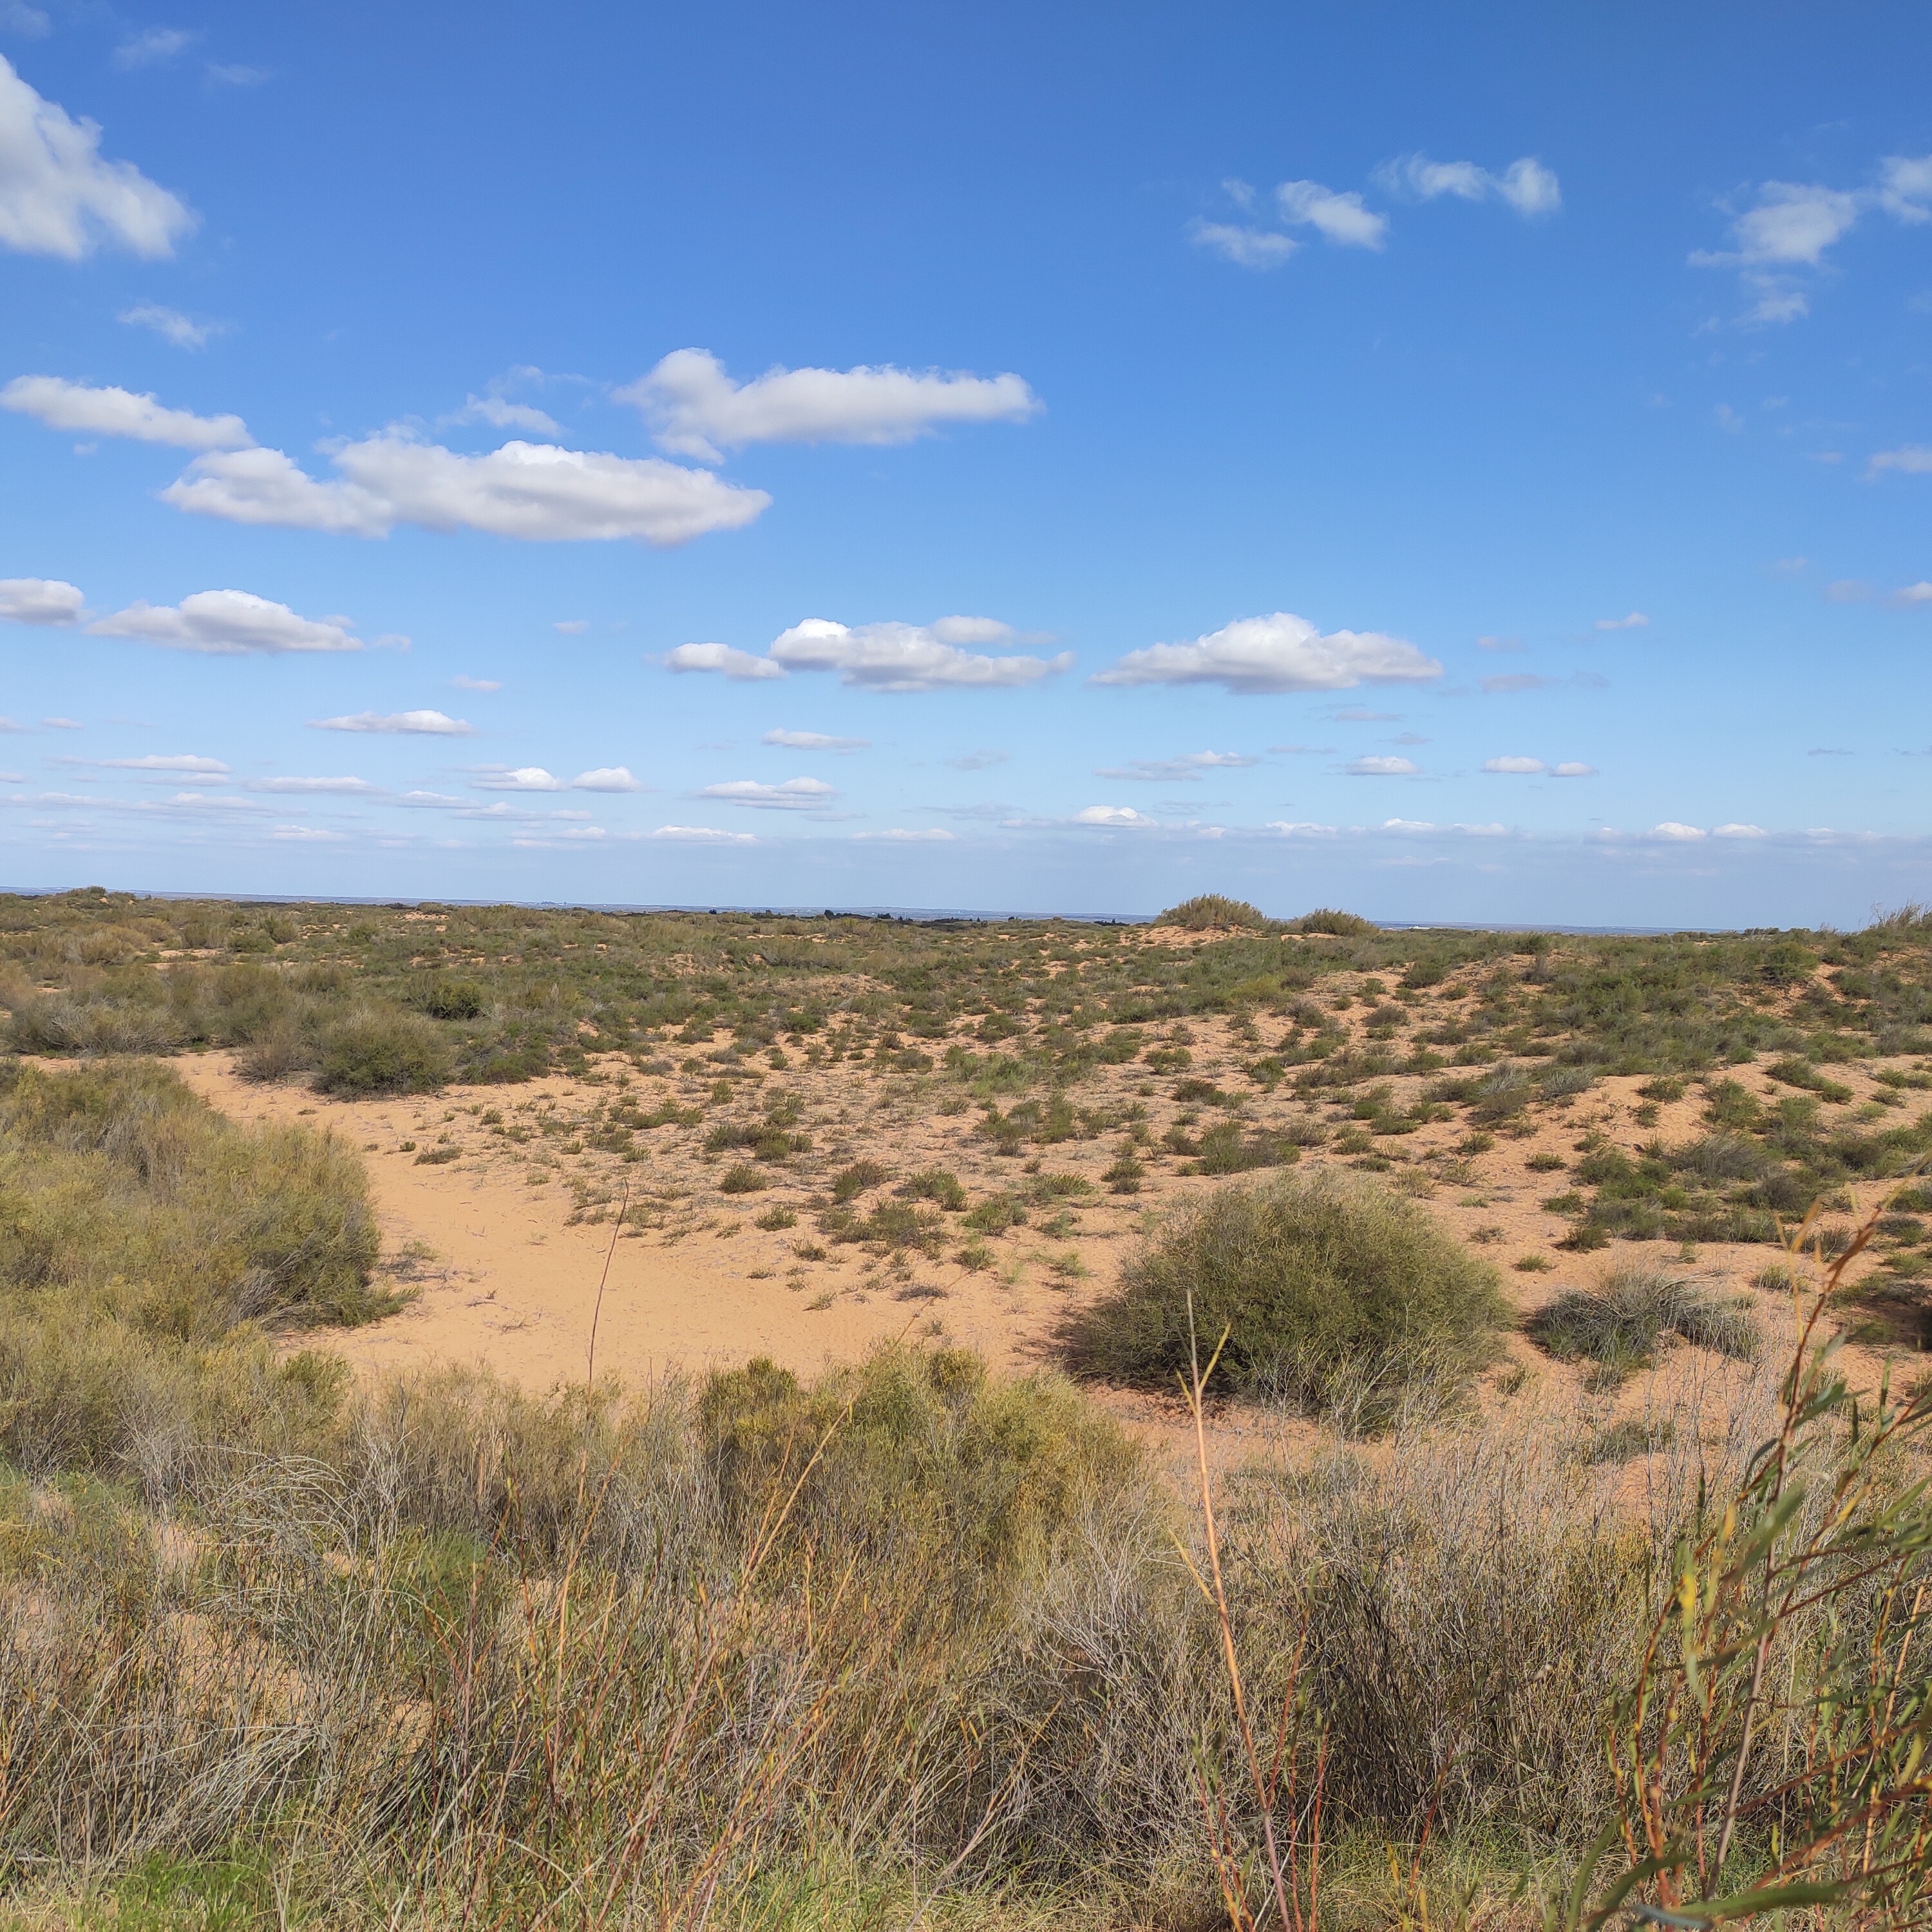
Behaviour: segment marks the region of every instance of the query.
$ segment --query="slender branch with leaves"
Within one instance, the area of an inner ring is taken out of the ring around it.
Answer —
[[[1923,1627],[1932,1613],[1932,1486],[1919,1460],[1932,1420],[1932,1380],[1903,1396],[1884,1380],[1874,1395],[1852,1388],[1827,1318],[1879,1226],[1882,1204],[1828,1261],[1813,1213],[1791,1237],[1793,1347],[1781,1386],[1779,1428],[1754,1454],[1730,1494],[1705,1498],[1675,1550],[1670,1581],[1608,1744],[1619,1810],[1582,1864],[1560,1922],[1591,1932],[1631,1913],[1658,1923],[1708,1927],[1806,1906],[1826,1910],[1863,1929],[1932,1925],[1932,1684]],[[1592,1898],[1599,1869],[1621,1849],[1622,1870]]]

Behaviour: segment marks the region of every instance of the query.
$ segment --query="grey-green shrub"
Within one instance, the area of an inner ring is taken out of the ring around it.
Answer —
[[[1761,1340],[1756,1323],[1745,1302],[1720,1298],[1684,1280],[1642,1266],[1625,1265],[1612,1269],[1598,1288],[1567,1291],[1531,1320],[1529,1333],[1559,1360],[1587,1359],[1615,1376],[1649,1364],[1666,1335],[1742,1360],[1755,1357]]]
[[[1508,1312],[1493,1269],[1469,1254],[1418,1206],[1370,1179],[1330,1171],[1228,1186],[1170,1216],[1124,1270],[1118,1292],[1073,1319],[1066,1335],[1070,1359],[1082,1372],[1122,1382],[1170,1385],[1191,1362],[1189,1304],[1204,1363],[1226,1331],[1222,1372],[1236,1389],[1322,1406],[1343,1399],[1370,1426],[1385,1420],[1406,1394],[1425,1384],[1442,1394],[1459,1388],[1490,1355]]]
[[[370,1010],[352,1015],[328,1029],[324,1036],[316,1084],[320,1090],[346,1094],[417,1092],[433,1090],[449,1078],[454,1069],[449,1042],[430,1022],[406,1013]]]

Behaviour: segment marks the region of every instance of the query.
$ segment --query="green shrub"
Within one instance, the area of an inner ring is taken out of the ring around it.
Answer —
[[[485,988],[475,980],[444,977],[439,975],[430,979],[421,997],[422,1010],[437,1019],[462,1020],[476,1018],[486,1010],[489,999]]]
[[[750,1163],[740,1162],[728,1169],[718,1182],[720,1192],[728,1194],[743,1194],[761,1190],[770,1185],[770,1178],[758,1167]]]
[[[316,1084],[322,1090],[350,1096],[428,1091],[444,1084],[453,1072],[453,1058],[448,1043],[433,1023],[406,1013],[369,1010],[352,1015],[334,1025],[323,1036]]]
[[[1239,1122],[1227,1120],[1208,1130],[1201,1137],[1198,1152],[1198,1172],[1207,1174],[1224,1175],[1292,1163],[1300,1159],[1300,1149],[1265,1133],[1244,1136]]]
[[[853,1201],[860,1193],[881,1184],[890,1178],[889,1171],[881,1164],[872,1160],[862,1160],[848,1166],[834,1178],[831,1189],[832,1199],[840,1204]]]
[[[1508,1311],[1492,1269],[1468,1253],[1415,1204],[1373,1181],[1332,1172],[1230,1186],[1172,1216],[1124,1270],[1118,1292],[1072,1319],[1065,1335],[1070,1360],[1081,1373],[1126,1383],[1169,1386],[1190,1364],[1189,1300],[1204,1362],[1226,1331],[1222,1360],[1228,1381],[1244,1392],[1316,1405],[1345,1400],[1370,1426],[1386,1420],[1406,1394],[1425,1384],[1444,1395],[1458,1390],[1489,1357]]]
[[[1155,923],[1194,932],[1225,928],[1264,929],[1269,923],[1267,916],[1250,903],[1219,894],[1198,895],[1160,914]]]
[[[966,1191],[956,1174],[949,1170],[933,1168],[914,1174],[896,1187],[893,1192],[902,1198],[930,1200],[949,1213],[962,1211],[968,1204]]]
[[[1306,934],[1318,934],[1342,937],[1363,937],[1380,931],[1370,920],[1346,911],[1329,908],[1318,908],[1290,922],[1288,929]]]
[[[1025,1223],[1028,1214],[1024,1205],[1004,1194],[987,1197],[973,1207],[964,1216],[964,1226],[976,1234],[999,1234]]]
[[[1667,1334],[1742,1360],[1755,1357],[1761,1340],[1756,1322],[1744,1301],[1723,1300],[1682,1279],[1639,1266],[1614,1268],[1596,1290],[1568,1290],[1536,1316],[1528,1324],[1532,1336],[1559,1360],[1590,1360],[1615,1378],[1653,1362],[1659,1344]]]

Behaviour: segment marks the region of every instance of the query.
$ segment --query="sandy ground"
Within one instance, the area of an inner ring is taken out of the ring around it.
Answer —
[[[569,1190],[554,1180],[532,1186],[509,1161],[490,1158],[423,1166],[400,1144],[418,1136],[429,1145],[434,1124],[453,1109],[506,1102],[504,1090],[448,1089],[434,1100],[331,1102],[297,1087],[252,1084],[236,1076],[226,1054],[206,1054],[177,1063],[194,1090],[236,1119],[302,1121],[338,1133],[364,1153],[384,1236],[386,1270],[415,1298],[394,1318],[328,1338],[330,1346],[358,1366],[407,1366],[438,1358],[480,1364],[532,1390],[584,1377],[596,1317],[597,1369],[643,1379],[667,1370],[731,1366],[762,1354],[802,1372],[863,1355],[880,1342],[913,1336],[971,1346],[1006,1371],[1031,1366],[1068,1298],[1038,1279],[940,1266],[922,1268],[910,1292],[903,1282],[866,1286],[849,1266],[816,1270],[842,1288],[833,1298],[780,1274],[794,1262],[794,1231],[766,1234],[748,1225],[758,1204],[691,1238],[670,1242],[626,1227],[616,1239],[614,1218],[584,1220]],[[571,1101],[574,1082],[553,1078],[515,1089],[512,1104]]]

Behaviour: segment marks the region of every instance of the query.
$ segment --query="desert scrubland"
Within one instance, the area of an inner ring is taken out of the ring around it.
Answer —
[[[1623,1923],[1628,1906],[1848,1927],[1925,1922],[1932,1660],[1923,1433],[1932,1301],[1932,920],[1908,911],[1860,931],[1622,938],[1382,929],[1335,912],[1276,923],[1232,901],[1193,902],[1152,926],[166,902],[88,892],[0,903],[0,1880],[20,1924],[1127,1927]]]

